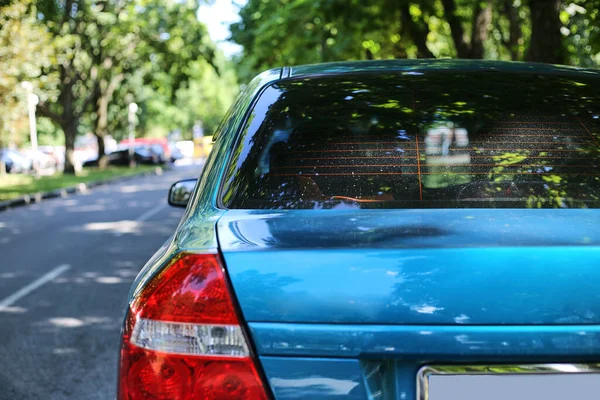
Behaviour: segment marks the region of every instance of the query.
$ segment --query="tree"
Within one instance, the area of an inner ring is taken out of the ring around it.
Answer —
[[[521,59],[523,51],[521,49],[523,42],[523,32],[522,27],[526,23],[525,19],[521,16],[524,12],[522,8],[515,6],[512,0],[501,0],[498,4],[498,11],[495,16],[493,25],[494,24],[501,45],[509,52],[511,60],[517,60]]]
[[[417,57],[422,58],[434,58],[434,56],[427,45],[427,37],[430,31],[429,24],[425,19],[421,17],[423,14],[420,7],[413,6],[414,12],[411,13],[411,5],[406,1],[399,2],[399,7],[401,22],[400,35],[411,38],[417,49]]]
[[[575,65],[586,67],[597,68],[600,62],[600,1],[596,0],[578,0],[569,3],[561,8],[559,17],[563,25],[561,32],[564,37],[564,41],[569,63]]]
[[[135,35],[127,29],[127,24],[123,22],[124,16],[128,3],[118,3],[100,2],[97,7],[98,15],[97,22],[89,27],[95,37],[102,38],[101,42],[97,40],[87,42],[88,51],[92,56],[92,63],[96,73],[96,78],[93,83],[92,91],[93,95],[91,104],[93,123],[93,134],[97,137],[98,159],[99,165],[102,169],[108,165],[108,159],[105,154],[105,138],[109,133],[109,105],[116,91],[131,70],[131,61],[134,56],[136,41]]]
[[[529,47],[525,58],[528,61],[534,61],[547,63],[562,64],[566,63],[566,53],[561,32],[562,23],[559,18],[561,4],[561,0],[528,0],[531,16],[531,35]]]
[[[455,0],[441,0],[443,5],[446,19],[449,23],[458,58],[471,58],[480,59],[484,58],[484,43],[487,39],[489,34],[492,20],[492,10],[493,0],[477,1],[471,2],[470,7],[461,7],[461,10],[468,10],[471,16],[470,31],[470,40],[466,40],[466,35],[456,2]]]
[[[116,22],[109,24],[99,24],[99,33],[104,39],[98,49],[94,49],[94,61],[97,66],[100,78],[96,83],[94,108],[95,122],[94,133],[98,139],[99,159],[104,157],[104,146],[103,139],[108,133],[108,111],[110,101],[126,108],[125,99],[129,93],[138,102],[143,100],[143,84],[155,90],[155,94],[160,93],[165,101],[156,113],[161,114],[168,105],[175,103],[177,91],[185,86],[193,78],[200,77],[195,66],[200,62],[206,64],[210,72],[215,71],[214,58],[214,45],[208,38],[206,28],[197,20],[198,4],[193,2],[167,2],[163,0],[144,0],[137,3],[133,2],[121,10],[116,9],[113,5],[105,7],[104,11],[112,11]],[[125,86],[128,93],[115,98],[114,94],[120,86]]]
[[[600,61],[600,27],[598,19],[600,4],[598,0],[419,0],[376,0],[367,2],[355,0],[319,0],[312,2],[297,0],[249,0],[240,11],[241,22],[231,25],[232,39],[245,48],[239,70],[245,81],[261,70],[277,66],[340,60],[433,57],[485,58],[597,66]]]
[[[57,102],[43,102],[37,107],[40,114],[49,118],[61,128],[65,137],[65,155],[64,174],[75,174],[75,167],[74,148],[80,122],[86,110],[95,97],[89,81],[97,79],[98,70],[93,67],[91,60],[91,54],[86,51],[86,45],[90,40],[95,39],[88,36],[90,27],[94,22],[93,15],[95,8],[83,1],[65,0],[64,2],[44,1],[39,3],[40,14],[53,38],[53,43],[56,54],[56,62],[44,68],[44,75],[49,76],[58,75],[59,82]]]
[[[114,94],[120,86],[127,84],[132,76],[140,74],[143,85],[149,85],[175,99],[175,93],[190,77],[189,65],[200,58],[212,62],[214,48],[206,33],[206,29],[196,18],[198,4],[193,2],[176,2],[165,0],[125,0],[118,2],[104,0],[91,3],[79,0],[66,0],[62,3],[49,1],[41,11],[48,28],[53,35],[59,63],[46,69],[46,74],[58,73],[60,80],[60,92],[57,103],[44,102],[40,106],[40,113],[50,118],[61,127],[65,135],[66,158],[64,173],[74,173],[74,144],[82,119],[92,110],[93,130],[98,142],[99,157],[104,165],[104,138],[109,132],[108,116],[110,103],[115,100]],[[123,97],[117,100],[122,107],[127,107]],[[128,86],[135,98],[135,87]]]
[[[51,77],[42,82],[37,81],[42,68],[49,66],[53,56],[49,36],[45,29],[37,23],[34,12],[30,3],[26,2],[18,2],[0,7],[0,149],[8,144],[21,140],[17,136],[18,125],[19,120],[25,120],[23,125],[27,124],[26,94],[20,84],[25,81],[31,81],[36,87],[36,91],[43,99],[52,95],[53,82]]]
[[[337,0],[308,2],[300,0],[250,0],[240,11],[241,22],[231,25],[232,39],[244,47],[245,55],[241,66],[254,72],[277,65],[356,59],[420,57],[432,58],[441,54],[435,54],[430,45],[430,36],[436,36],[439,42],[444,42],[446,34],[450,33],[458,56],[464,58],[483,58],[486,42],[491,31],[493,0],[475,1],[441,0],[437,1],[419,0],[379,0],[367,2],[355,0]],[[448,21],[451,30],[447,32],[445,26],[438,22],[444,18]]]
[[[365,59],[380,51],[377,38],[381,31],[383,23],[377,16],[381,13],[381,4],[369,5],[357,0],[319,0],[311,2],[300,0],[285,0],[273,1],[251,0],[240,11],[241,22],[231,25],[232,38],[244,47],[244,57],[240,61],[242,81],[246,81],[258,71],[284,64],[314,63],[340,60]],[[244,69],[250,73],[244,75]]]

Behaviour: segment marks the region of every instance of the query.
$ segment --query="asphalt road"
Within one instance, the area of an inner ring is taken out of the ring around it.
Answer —
[[[123,182],[98,187],[85,194],[44,201],[38,204],[0,212],[0,363],[0,399],[111,399],[115,397],[117,357],[121,322],[123,318],[127,294],[132,281],[146,261],[174,231],[184,210],[168,207],[166,200],[168,188],[175,180],[199,176],[201,165],[174,168],[160,176],[136,178]]]

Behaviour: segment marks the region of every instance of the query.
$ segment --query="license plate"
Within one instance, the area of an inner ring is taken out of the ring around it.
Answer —
[[[418,394],[419,400],[554,400],[593,399],[600,398],[600,364],[584,365],[564,364],[518,365],[491,366],[428,366],[421,369],[418,378]]]

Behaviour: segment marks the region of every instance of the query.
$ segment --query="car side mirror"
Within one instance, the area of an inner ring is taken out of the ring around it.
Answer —
[[[179,181],[172,185],[169,191],[168,200],[169,205],[176,207],[180,207],[185,208],[187,205],[192,195],[198,179],[187,179]]]

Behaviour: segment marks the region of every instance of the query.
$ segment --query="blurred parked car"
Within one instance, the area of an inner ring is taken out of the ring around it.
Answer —
[[[180,152],[183,156],[185,158],[190,158],[194,157],[195,145],[193,141],[189,140],[185,141],[180,141],[176,142],[175,146]]]
[[[32,168],[38,171],[45,170],[55,170],[58,165],[56,158],[47,154],[39,149],[35,150],[29,149],[22,149],[21,154],[26,157],[30,160],[32,164]]]
[[[153,149],[152,146],[136,146],[134,150],[134,160],[137,164],[152,165],[164,163],[164,154],[161,155],[157,149]],[[126,166],[130,164],[130,159],[129,148],[122,146],[117,151],[113,152],[108,155],[109,165],[120,166]],[[91,167],[100,165],[98,159],[96,159],[87,161],[83,163],[83,167]]]
[[[143,137],[134,139],[134,144],[137,148],[140,146],[147,146],[151,147],[156,154],[158,154],[161,161],[159,162],[166,162],[170,159],[171,155],[168,140],[165,138],[146,138]],[[130,144],[128,139],[126,139],[121,141],[120,146],[121,148],[125,147],[129,147]]]
[[[54,161],[54,163],[57,168],[61,168],[64,164],[65,154],[64,147],[58,146],[38,146],[38,150],[51,157]]]
[[[77,169],[79,166],[83,166],[86,162],[93,161],[97,158],[97,148],[76,148],[73,154],[74,162]]]
[[[15,150],[9,149],[0,149],[0,159],[4,162],[6,167],[6,171],[10,173],[29,173],[32,169],[32,164],[31,160],[19,152]]]
[[[176,145],[176,143],[174,142],[170,142],[169,145],[171,157],[170,156],[170,161],[173,162],[184,158],[183,154]]]
[[[170,157],[167,156],[167,151],[162,146],[162,145],[155,143],[156,144],[151,144],[149,147],[150,151],[154,154],[156,158],[156,162],[155,163],[163,164],[169,161],[170,161]]]

